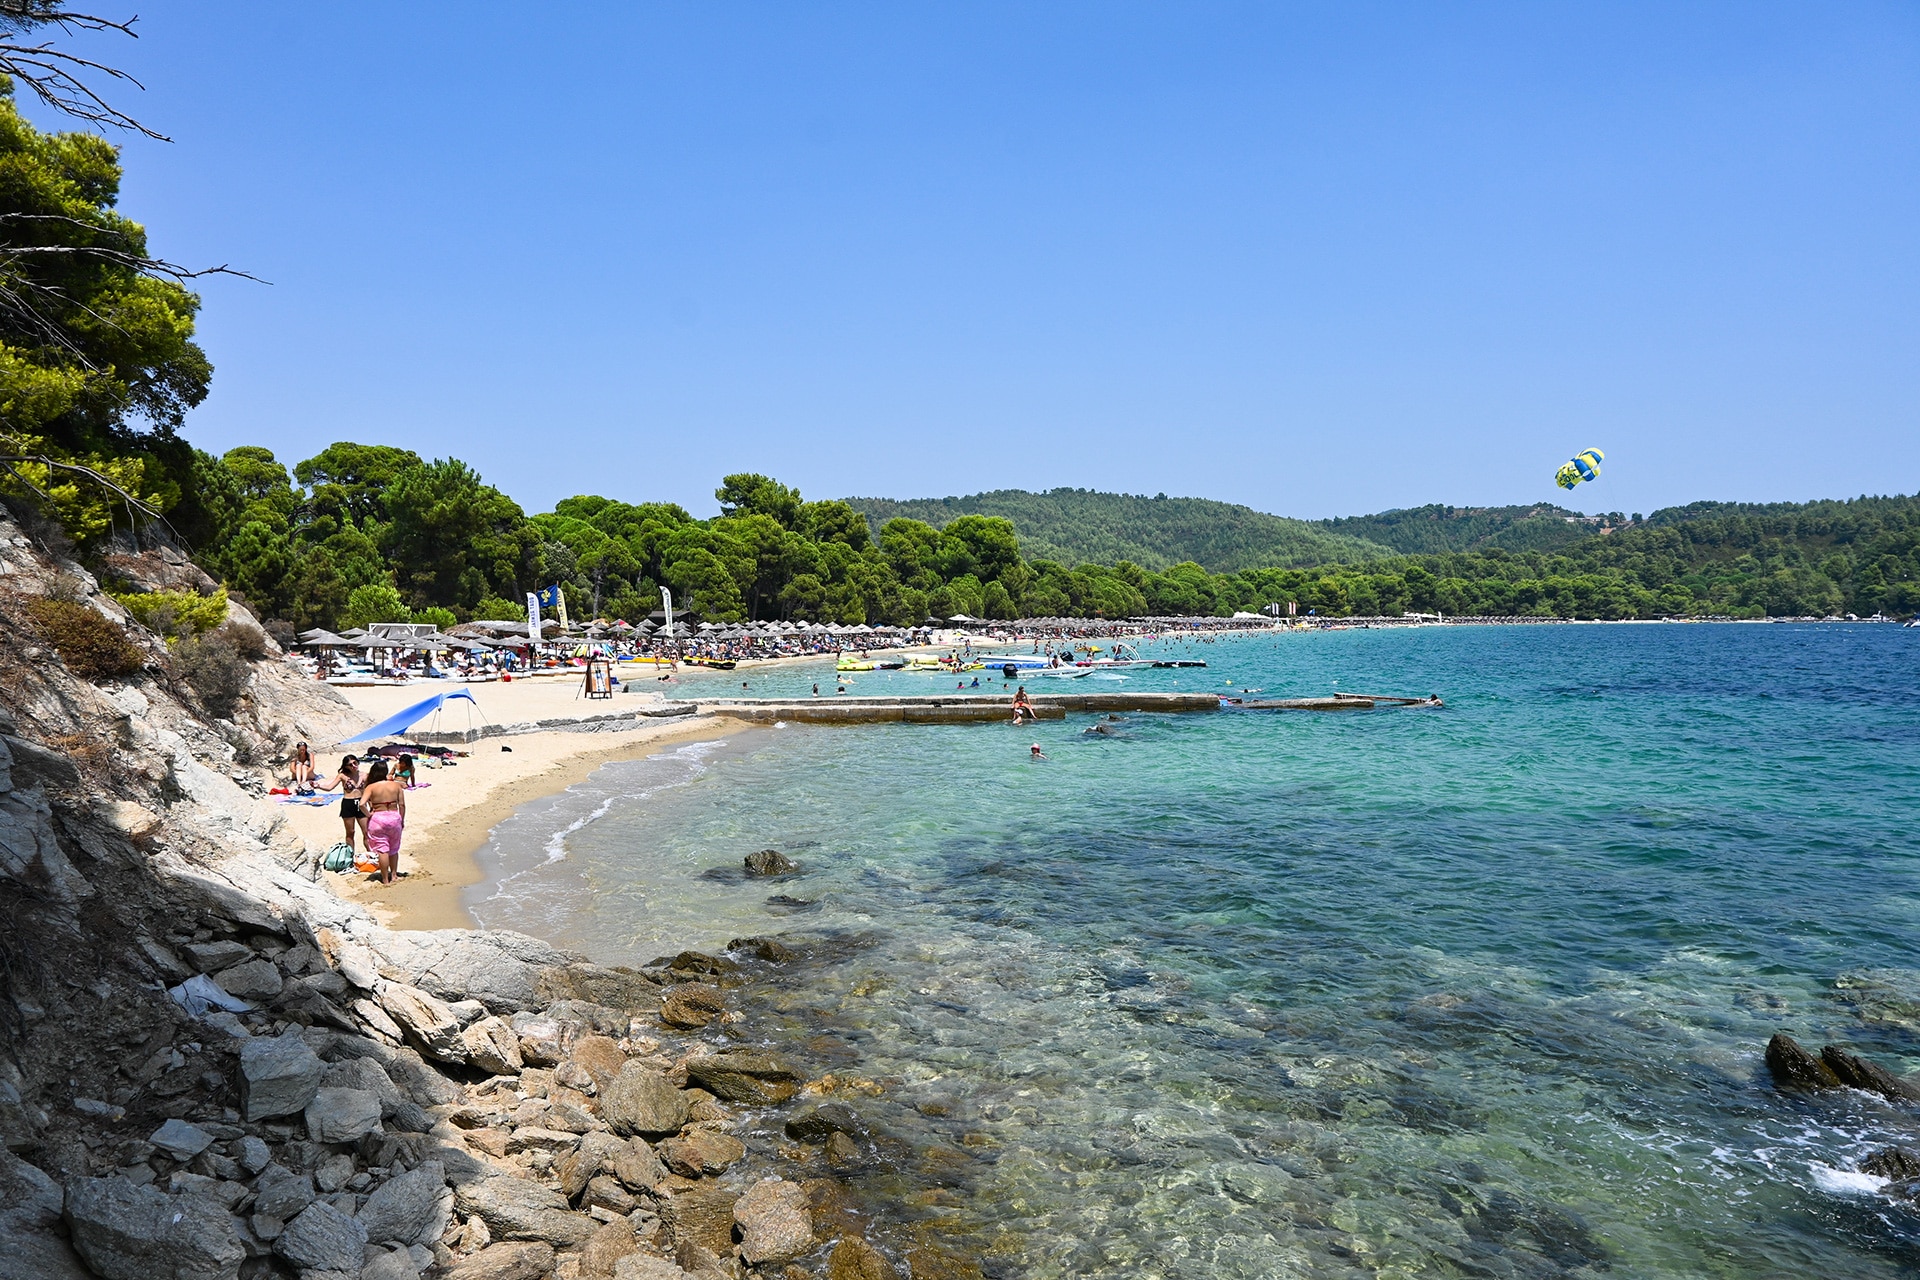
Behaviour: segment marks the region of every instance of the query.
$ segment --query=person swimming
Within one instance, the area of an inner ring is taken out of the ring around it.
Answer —
[[[1030,748],[1030,759],[1038,761],[1042,761],[1050,759],[1043,753],[1040,743],[1033,743]]]

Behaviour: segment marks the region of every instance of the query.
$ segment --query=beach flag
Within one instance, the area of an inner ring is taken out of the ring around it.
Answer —
[[[528,613],[529,638],[537,643],[541,638],[540,600],[538,594],[529,591],[526,597]]]

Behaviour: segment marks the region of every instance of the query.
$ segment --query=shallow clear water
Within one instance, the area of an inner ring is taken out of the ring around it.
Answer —
[[[1902,1071],[1920,1070],[1920,883],[1912,850],[1920,769],[1920,633],[1881,626],[1669,626],[1450,628],[1287,635],[1202,645],[1209,669],[1143,675],[1288,693],[1439,691],[1445,710],[1128,716],[1110,739],[1086,735],[1092,716],[1039,725],[779,727],[607,767],[569,794],[530,806],[496,832],[475,913],[624,962],[780,930],[858,938],[864,947],[768,998],[756,1026],[803,1033],[812,1066],[884,1081],[886,1093],[859,1105],[913,1150],[901,1173],[869,1175],[881,1195],[945,1182],[956,1194],[918,1197],[926,1224],[984,1258],[989,1274],[1049,1276],[1912,1275],[1920,1255],[1920,1221],[1847,1169],[1920,1123],[1857,1095],[1814,1102],[1777,1093],[1760,1057],[1773,1031],[1847,1044]],[[798,857],[808,874],[775,886],[701,878],[767,845]],[[771,893],[814,902],[793,915]]]

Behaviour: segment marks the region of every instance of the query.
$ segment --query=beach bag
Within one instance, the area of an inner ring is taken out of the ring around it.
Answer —
[[[352,854],[352,867],[355,872],[363,874],[377,873],[380,869],[379,863],[375,855],[370,851],[363,851]]]
[[[322,867],[329,872],[341,873],[350,870],[354,865],[354,849],[344,841],[335,843],[323,857]]]

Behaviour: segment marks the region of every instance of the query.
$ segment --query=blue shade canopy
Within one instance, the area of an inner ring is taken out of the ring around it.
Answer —
[[[401,733],[439,709],[447,700],[464,699],[478,706],[468,690],[455,690],[435,694],[420,702],[399,712],[354,736],[342,741],[341,745],[351,745]]]

